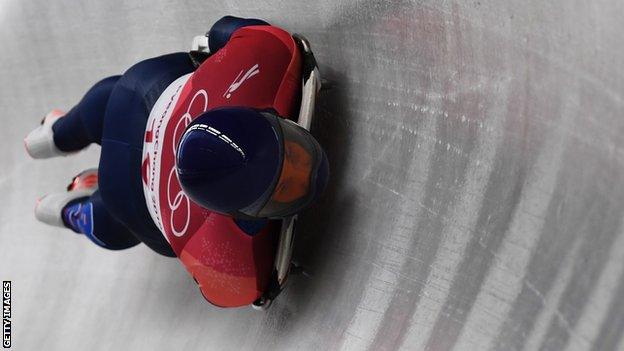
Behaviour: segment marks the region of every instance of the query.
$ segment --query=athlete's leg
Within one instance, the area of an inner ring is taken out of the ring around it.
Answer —
[[[113,76],[104,79],[95,84],[85,95],[79,103],[74,107],[62,118],[58,119],[52,127],[55,145],[60,150],[64,152],[78,151],[92,143],[101,144],[102,132],[103,128],[105,111],[109,98],[114,86],[121,76]]]
[[[147,207],[144,195],[141,173],[142,157],[142,150],[146,126],[150,111],[160,95],[174,80],[193,71],[195,67],[187,53],[175,53],[154,58],[138,63],[126,72],[115,86],[106,109],[99,167],[99,189],[105,206],[115,218],[129,228],[136,237],[156,252],[168,256],[175,256],[174,252],[152,219]]]
[[[113,250],[119,250],[134,246],[139,242],[128,229],[112,216],[103,203],[98,190],[98,169],[87,169],[73,178],[66,191],[46,195],[39,199],[35,208],[35,215],[37,219],[47,224],[64,228],[68,228],[75,232],[84,234],[92,241],[102,247]]]
[[[102,201],[99,191],[97,191],[88,198],[79,199],[67,205],[63,211],[62,216],[65,226],[77,233],[85,234],[90,240],[99,246],[111,250],[120,250],[132,247],[136,245],[140,242],[132,233],[131,231],[113,217],[108,211]]]

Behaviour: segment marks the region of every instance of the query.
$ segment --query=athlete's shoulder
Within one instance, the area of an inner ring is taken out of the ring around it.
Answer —
[[[296,50],[296,44],[290,33],[283,29],[272,25],[257,25],[255,26],[248,26],[239,29],[233,33],[231,40],[247,40],[256,43],[261,46],[265,45],[272,42],[278,42],[286,46],[289,52],[294,53]]]
[[[254,18],[242,18],[231,16],[224,16],[213,24],[207,34],[208,38],[208,46],[211,53],[216,53],[226,46],[231,46],[232,42],[249,41],[245,44],[264,44],[272,42],[279,42],[288,48],[291,53],[296,50],[296,46],[291,36],[288,32],[281,28],[274,26],[263,20]]]

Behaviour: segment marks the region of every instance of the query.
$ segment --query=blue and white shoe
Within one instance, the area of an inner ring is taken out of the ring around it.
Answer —
[[[78,230],[86,225],[87,218],[80,217],[79,213],[85,213],[89,208],[84,208],[81,199],[87,199],[98,189],[97,176],[97,169],[90,169],[82,172],[74,178],[68,187],[66,192],[50,194],[44,196],[38,200],[35,209],[35,217],[40,221],[47,224],[59,227],[69,228],[78,232]],[[92,219],[87,219],[92,222]]]

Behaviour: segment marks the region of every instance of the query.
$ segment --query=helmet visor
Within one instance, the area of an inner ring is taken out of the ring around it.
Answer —
[[[275,182],[275,186],[253,205],[246,208],[241,211],[247,215],[254,217],[277,218],[286,217],[297,213],[309,205],[321,189],[317,189],[317,174],[323,160],[323,152],[317,141],[304,128],[289,120],[265,114],[268,118],[274,118],[273,125],[281,129],[282,142],[282,164],[279,176]]]

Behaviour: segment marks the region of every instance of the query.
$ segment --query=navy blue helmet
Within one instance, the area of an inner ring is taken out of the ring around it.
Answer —
[[[326,156],[319,144],[306,130],[295,123],[268,112],[261,112],[247,108],[218,108],[206,112],[199,116],[188,126],[179,143],[176,159],[176,168],[181,186],[190,199],[201,206],[215,212],[242,218],[281,218],[295,214],[307,207],[323,190],[328,180],[328,165]]]

